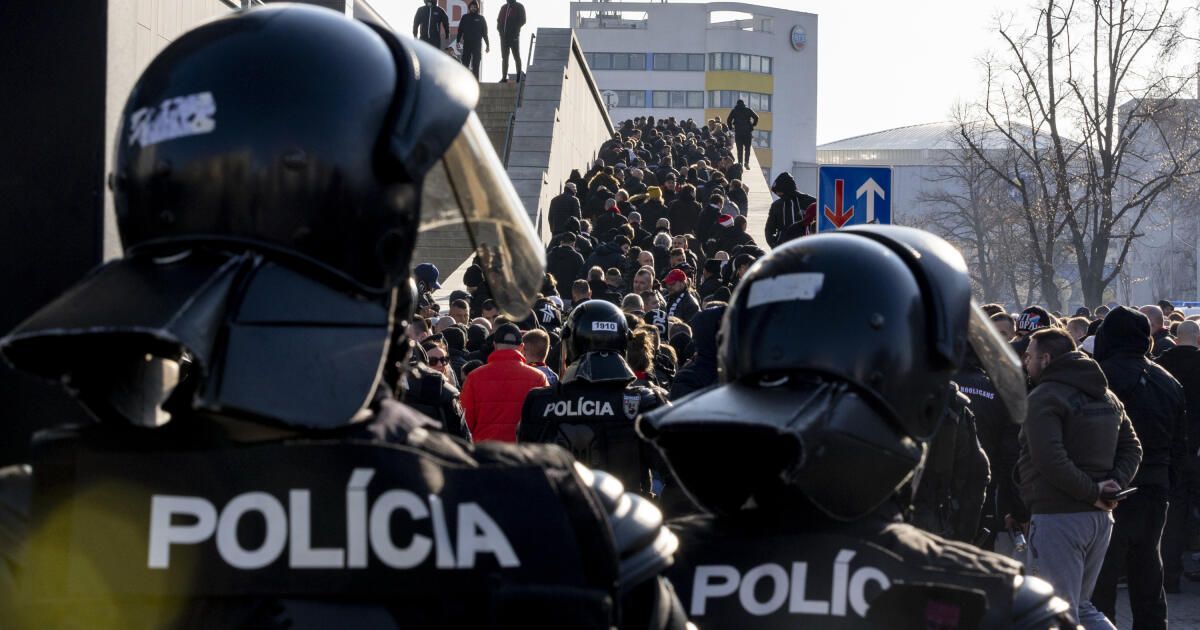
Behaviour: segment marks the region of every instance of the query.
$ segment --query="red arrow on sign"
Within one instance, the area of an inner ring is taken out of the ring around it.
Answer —
[[[829,206],[824,206],[824,214],[834,225],[837,229],[842,227],[854,216],[854,208],[852,205],[843,212],[844,198],[844,180],[838,178],[835,182],[835,204],[836,213],[830,210]]]

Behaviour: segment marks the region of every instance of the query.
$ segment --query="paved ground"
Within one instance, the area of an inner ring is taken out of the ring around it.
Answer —
[[[1200,582],[1193,582],[1183,579],[1181,585],[1181,594],[1167,594],[1169,627],[1173,629],[1200,629]],[[1130,630],[1133,626],[1129,610],[1127,589],[1121,588],[1118,592],[1118,605],[1116,625],[1121,630]],[[1187,557],[1184,570],[1193,570],[1200,569],[1200,562]]]

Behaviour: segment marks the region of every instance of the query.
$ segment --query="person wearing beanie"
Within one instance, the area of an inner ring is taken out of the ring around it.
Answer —
[[[1164,588],[1164,568],[1160,548],[1172,484],[1180,484],[1187,454],[1186,401],[1182,387],[1164,368],[1146,358],[1152,343],[1150,321],[1142,312],[1119,305],[1108,313],[1096,334],[1094,354],[1111,389],[1120,400],[1142,445],[1143,457],[1135,475],[1128,485],[1139,490],[1121,502],[1115,511],[1111,543],[1092,598],[1097,608],[1110,618],[1115,618],[1117,583],[1122,575],[1126,575],[1134,628],[1165,627],[1167,612]]]
[[[1023,310],[1016,321],[1016,337],[1010,342],[1014,351],[1018,356],[1022,356],[1026,350],[1029,343],[1028,339],[1031,334],[1039,329],[1051,326],[1053,322],[1052,316],[1041,306],[1034,305]]]
[[[702,273],[699,286],[697,292],[702,300],[713,294],[719,288],[724,286],[721,278],[722,274],[722,261],[714,259],[709,259],[704,264],[702,268]]]
[[[637,208],[643,219],[643,224],[649,226],[656,226],[659,220],[668,217],[669,210],[663,198],[663,191],[661,187],[657,186],[651,186],[647,188],[646,199]]]

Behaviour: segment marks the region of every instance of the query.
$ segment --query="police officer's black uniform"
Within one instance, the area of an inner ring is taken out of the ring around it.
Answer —
[[[925,530],[946,538],[963,542],[975,542],[978,535],[983,504],[990,479],[989,461],[978,441],[974,415],[969,407],[970,399],[959,391],[948,406],[937,433],[930,441],[924,465],[914,477],[909,490],[912,500],[910,522]]]
[[[123,111],[111,181],[125,256],[104,265],[0,339],[0,351],[16,368],[61,381],[98,422],[44,432],[34,440],[32,476],[20,468],[0,476],[0,588],[14,584],[21,596],[0,592],[0,603],[18,602],[0,614],[4,628],[272,628],[679,627],[683,622],[669,585],[659,577],[677,543],[651,505],[603,473],[588,471],[555,446],[471,445],[442,432],[435,422],[393,399],[379,377],[393,336],[400,342],[416,296],[408,268],[420,220],[450,210],[477,222],[455,186],[421,186],[430,172],[449,178],[469,170],[506,242],[478,242],[497,300],[506,315],[527,311],[542,278],[540,248],[473,112],[477,86],[462,66],[438,51],[323,8],[275,4],[209,22],[171,42],[145,70]],[[475,225],[472,234],[495,234],[496,226]]]
[[[924,461],[924,447],[956,400],[951,379],[969,343],[983,359],[1013,417],[1024,418],[1024,378],[1019,364],[970,297],[970,287],[963,258],[944,241],[917,230],[887,226],[848,230],[791,241],[762,258],[740,283],[722,320],[718,384],[639,418],[638,431],[656,444],[677,479],[695,502],[713,515],[671,522],[683,545],[671,576],[695,624],[707,628],[927,628],[1048,628],[1066,622],[1066,605],[1043,580],[1021,576],[1021,566],[1001,556],[942,538],[901,522],[898,490]],[[838,312],[840,327],[824,330],[830,312]]]
[[[601,300],[589,300],[573,310],[563,330],[563,341],[568,365],[557,385],[532,390],[525,399],[516,437],[519,443],[554,443],[564,447],[582,464],[610,472],[630,489],[637,489],[647,496],[651,494],[651,473],[656,457],[652,447],[640,439],[634,429],[634,420],[639,413],[657,408],[665,403],[665,394],[658,388],[631,385],[636,378],[623,357],[630,335],[625,317],[616,306]]]

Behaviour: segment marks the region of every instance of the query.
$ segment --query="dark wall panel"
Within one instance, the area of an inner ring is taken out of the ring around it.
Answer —
[[[4,333],[83,276],[101,260],[103,204],[107,1],[44,0],[0,2],[0,193],[0,330]],[[29,434],[36,428],[76,418],[83,419],[82,412],[54,386],[15,373],[5,365],[0,367],[0,465],[25,459]]]

